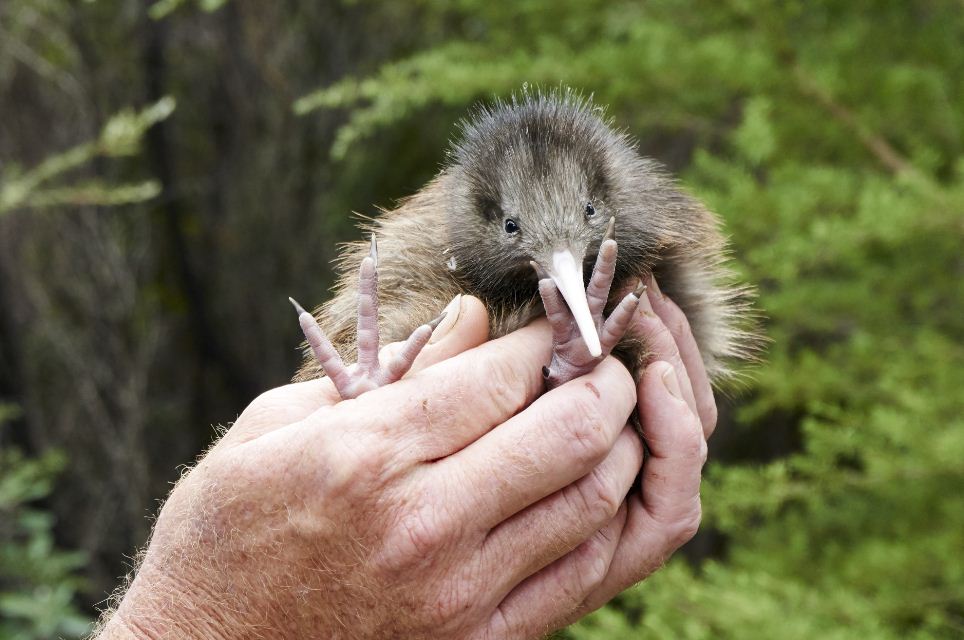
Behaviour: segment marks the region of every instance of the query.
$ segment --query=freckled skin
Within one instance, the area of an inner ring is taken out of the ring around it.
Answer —
[[[445,168],[425,187],[365,227],[378,237],[379,323],[382,344],[406,339],[415,328],[433,318],[460,292],[478,296],[489,309],[491,338],[499,337],[522,326],[544,311],[531,261],[548,265],[555,250],[566,246],[582,264],[587,283],[609,220],[614,217],[618,254],[607,311],[652,272],[662,288],[685,312],[712,380],[719,382],[732,374],[731,363],[752,358],[759,342],[751,321],[750,288],[737,283],[725,260],[726,243],[717,218],[696,200],[682,192],[656,162],[640,156],[629,136],[612,128],[594,105],[566,91],[526,95],[476,111],[463,125],[461,139],[452,145]],[[339,277],[334,297],[313,314],[345,361],[355,360],[358,268],[370,249],[367,240],[347,244],[338,262]],[[645,346],[638,338],[624,337],[614,352],[637,374],[645,355]],[[308,352],[296,380],[318,378],[324,373]]]

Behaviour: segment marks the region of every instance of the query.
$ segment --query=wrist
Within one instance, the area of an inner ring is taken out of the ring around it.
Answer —
[[[97,636],[97,640],[157,640],[171,638],[190,640],[225,640],[230,637],[238,637],[237,623],[228,617],[224,608],[217,605],[221,600],[199,585],[189,584],[142,566],[126,593]]]

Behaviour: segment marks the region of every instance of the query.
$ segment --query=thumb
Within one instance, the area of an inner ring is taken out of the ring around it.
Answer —
[[[638,387],[638,398],[643,437],[650,454],[644,465],[642,475],[643,503],[650,515],[663,523],[684,522],[698,509],[701,469],[706,460],[707,447],[700,421],[683,398],[673,366],[664,361],[657,361],[648,366]]]
[[[489,336],[488,314],[484,305],[479,299],[472,296],[459,294],[445,308],[445,317],[433,332],[431,339],[418,356],[406,377],[437,363],[443,361],[486,342]],[[382,362],[389,362],[402,347],[403,342],[396,342],[385,346],[380,352],[379,357]]]
[[[644,438],[653,455],[677,455],[679,447],[705,448],[705,439],[702,432],[702,428],[696,429],[693,424],[699,425],[699,421],[685,400],[673,366],[665,361],[656,361],[647,367],[637,388],[639,416]]]

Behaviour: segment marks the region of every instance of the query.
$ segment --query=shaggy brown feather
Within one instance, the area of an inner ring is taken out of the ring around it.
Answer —
[[[379,313],[382,344],[405,339],[416,327],[432,319],[460,292],[480,297],[489,310],[491,338],[499,337],[526,324],[544,311],[529,260],[544,258],[560,241],[584,249],[587,279],[607,220],[615,216],[619,250],[610,307],[639,280],[653,273],[662,288],[685,312],[711,378],[718,383],[734,375],[733,363],[754,359],[761,341],[755,329],[751,287],[738,283],[727,263],[727,245],[718,218],[693,198],[683,193],[658,164],[637,154],[635,142],[604,120],[598,107],[569,91],[529,94],[477,110],[463,126],[462,139],[453,145],[447,165],[426,187],[363,227],[377,236],[379,248]],[[339,275],[334,298],[315,311],[317,319],[346,362],[355,361],[357,275],[360,262],[370,252],[367,239],[345,245],[337,266]],[[637,374],[645,355],[645,344],[628,336],[614,352]],[[295,380],[315,379],[324,374],[309,351]],[[508,236],[503,227],[507,217],[519,222],[520,231]],[[596,215],[583,215],[589,201]]]

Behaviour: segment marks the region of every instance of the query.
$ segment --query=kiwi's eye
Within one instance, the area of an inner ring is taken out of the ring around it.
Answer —
[[[595,215],[596,211],[592,203],[590,202],[585,205],[585,213],[586,217],[591,217]]]
[[[505,220],[504,224],[504,228],[506,232],[510,234],[516,234],[519,230],[519,225],[512,219],[510,218]]]

